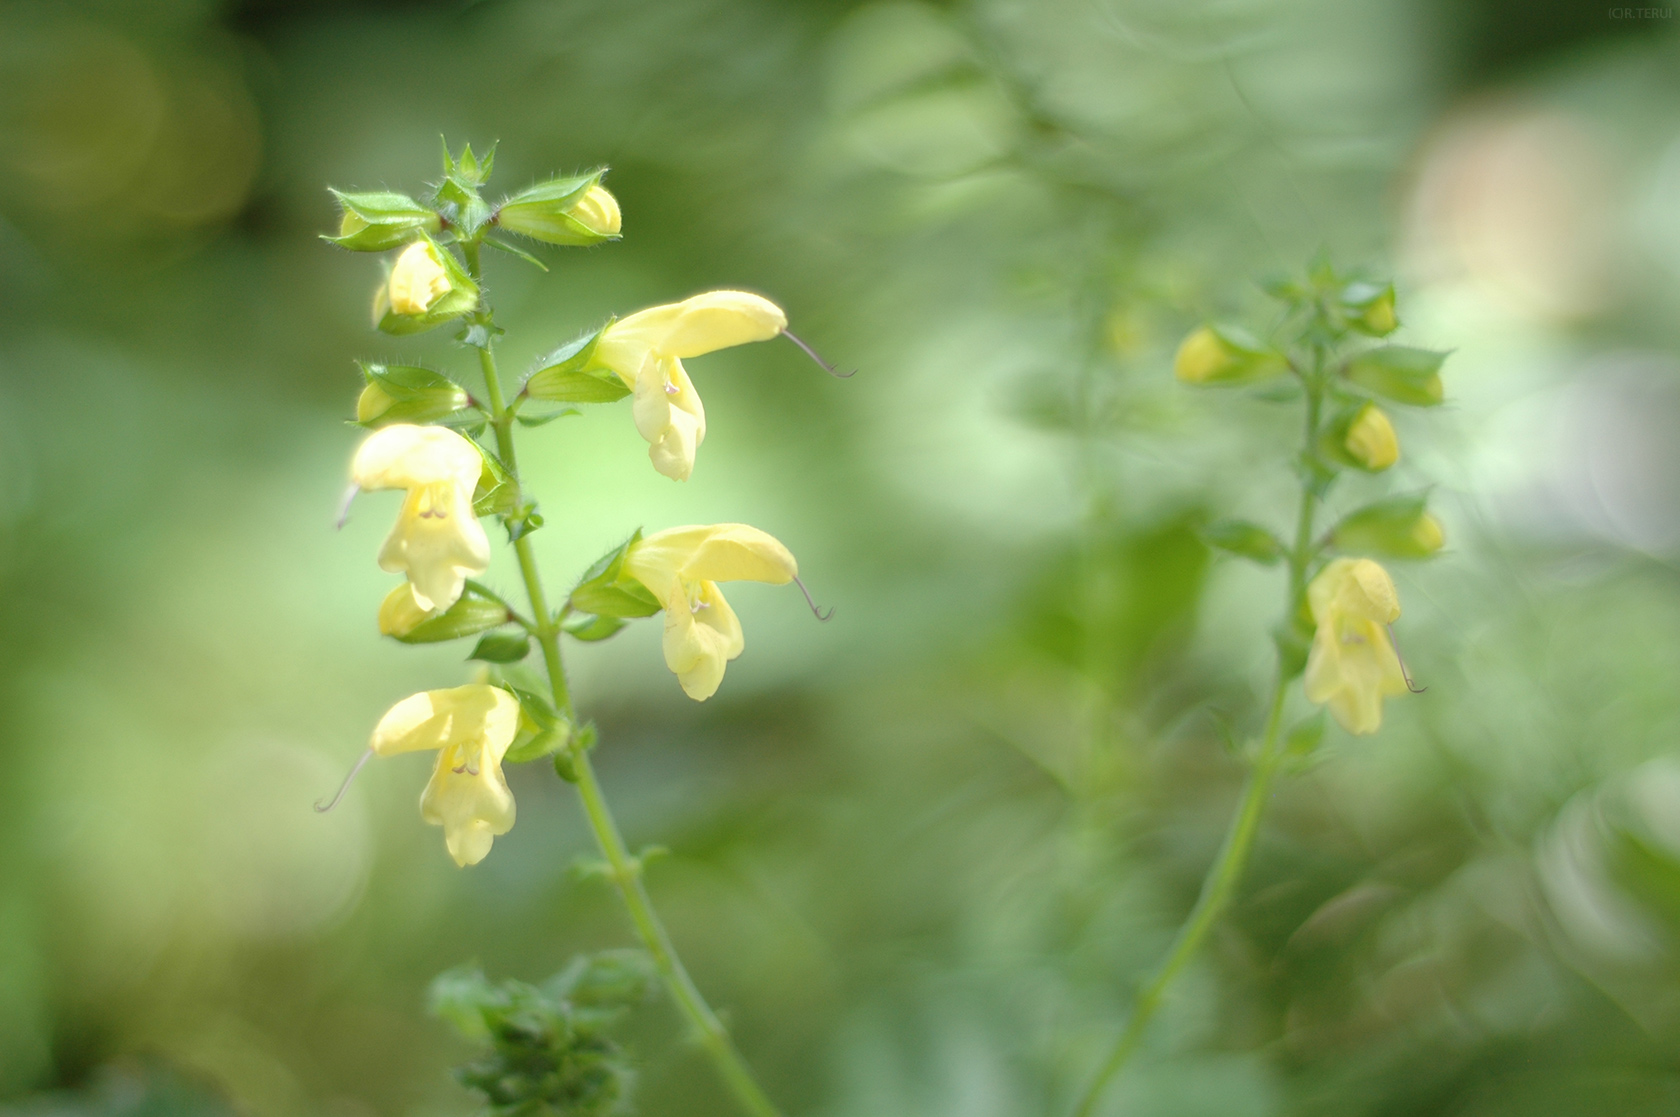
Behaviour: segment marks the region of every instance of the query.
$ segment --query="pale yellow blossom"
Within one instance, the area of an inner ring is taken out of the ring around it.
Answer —
[[[712,291],[677,303],[645,309],[611,324],[598,339],[590,366],[615,372],[633,392],[633,417],[639,432],[650,444],[650,458],[658,472],[677,480],[686,480],[692,472],[696,452],[706,433],[705,411],[681,360],[741,344],[773,338],[786,327],[786,317],[778,306],[759,296],[739,291]]]
[[[519,728],[520,704],[507,690],[480,684],[414,694],[393,706],[376,725],[369,748],[380,757],[428,749],[439,750],[433,773],[420,799],[423,820],[444,827],[447,850],[460,867],[478,863],[489,853],[495,837],[507,833],[515,822],[515,804],[501,768],[501,761]]]
[[[382,570],[407,573],[418,608],[428,611],[446,609],[460,598],[465,579],[487,571],[491,553],[486,535],[473,511],[472,501],[482,467],[481,454],[471,442],[447,428],[394,424],[371,434],[359,448],[352,464],[352,480],[362,490],[401,488],[408,490],[399,517],[377,558]]]
[[[787,549],[771,535],[741,523],[681,527],[658,532],[633,544],[626,555],[624,569],[646,587],[662,604],[665,614],[663,646],[665,660],[690,698],[705,700],[719,688],[727,662],[739,656],[745,647],[740,622],[716,585],[721,581],[752,580],[781,586],[797,577],[797,563]]]
[[[1370,559],[1342,557],[1331,561],[1308,586],[1308,603],[1317,628],[1305,671],[1304,690],[1309,701],[1327,705],[1342,727],[1355,734],[1370,734],[1381,726],[1382,698],[1407,692],[1407,683],[1387,627],[1401,615],[1393,580],[1381,566]]]
[[[416,316],[423,314],[452,289],[436,247],[429,240],[419,239],[410,244],[398,255],[388,279],[376,298],[375,322],[382,318],[385,306],[400,315]]]

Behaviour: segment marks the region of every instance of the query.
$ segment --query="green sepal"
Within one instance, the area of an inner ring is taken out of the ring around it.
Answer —
[[[626,620],[617,616],[604,616],[581,613],[573,613],[562,623],[561,628],[567,634],[580,641],[587,642],[595,642],[608,639],[626,626]]]
[[[1298,771],[1310,766],[1314,756],[1323,740],[1326,727],[1325,710],[1321,709],[1298,722],[1288,731],[1283,744],[1283,758],[1292,770]]]
[[[353,251],[380,252],[399,247],[414,239],[417,231],[436,234],[442,225],[439,215],[407,195],[394,192],[343,192],[329,188],[343,211],[339,236],[323,235],[321,239]]]
[[[643,537],[638,529],[628,540],[601,557],[587,570],[567,599],[573,610],[607,617],[630,618],[649,616],[660,611],[662,604],[640,582],[624,574],[623,567],[629,549]]]
[[[459,159],[452,158],[445,142],[443,148],[444,179],[437,188],[436,195],[440,210],[462,239],[472,239],[492,215],[478,190],[489,176],[493,167],[495,147],[480,161],[473,155],[470,144],[465,146]]]
[[[518,486],[497,459],[482,446],[478,446],[482,462],[480,478],[474,495],[473,509],[476,516],[507,515],[517,510],[520,504],[520,492]]]
[[[537,368],[526,380],[524,391],[529,398],[560,403],[608,403],[624,398],[631,391],[617,375],[609,371],[589,368],[600,338],[611,324],[611,319],[603,326],[560,347],[542,359]]]
[[[1351,357],[1344,366],[1343,375],[1351,382],[1373,393],[1396,402],[1419,406],[1440,405],[1445,395],[1439,371],[1449,353],[1389,344],[1366,350]]]
[[[422,622],[404,634],[391,637],[406,644],[421,644],[447,641],[477,634],[510,622],[513,618],[504,604],[466,593],[447,610]]]
[[[527,763],[558,753],[566,748],[569,735],[559,730],[547,730],[536,734],[510,747],[503,759],[507,763]]]
[[[1286,555],[1286,548],[1270,531],[1252,522],[1235,519],[1223,519],[1210,524],[1200,530],[1200,537],[1210,546],[1264,565],[1274,565]]]
[[[513,663],[522,660],[529,654],[530,646],[529,635],[523,631],[511,632],[490,632],[481,637],[468,659],[496,663]]]
[[[358,361],[366,386],[357,404],[357,423],[371,429],[395,422],[426,423],[452,415],[468,407],[472,400],[466,391],[442,374],[420,366],[390,365]]]
[[[1402,559],[1422,559],[1432,557],[1441,547],[1440,527],[1427,512],[1427,494],[1412,494],[1389,497],[1364,506],[1343,517],[1329,533],[1328,540],[1339,551],[1351,554],[1373,554]]]
[[[602,168],[580,175],[559,177],[527,188],[503,200],[490,219],[497,226],[513,233],[551,244],[566,246],[587,246],[621,238],[619,233],[604,233],[591,228],[572,216],[572,210],[599,181],[606,169]]]
[[[473,311],[479,304],[479,289],[452,252],[439,246],[428,235],[420,237],[431,244],[450,284],[450,290],[443,295],[422,314],[414,315],[399,314],[387,306],[376,325],[380,331],[394,335],[407,335],[427,331]]]

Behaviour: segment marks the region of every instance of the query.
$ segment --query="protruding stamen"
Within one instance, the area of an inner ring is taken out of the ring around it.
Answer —
[[[1405,682],[1410,693],[1424,693],[1429,688],[1416,686],[1409,674],[1399,647],[1398,641],[1391,624],[1386,626]]]
[[[335,530],[340,530],[347,521],[351,505],[360,490],[358,485],[353,483],[348,489],[342,499],[335,522]]]
[[[792,580],[802,592],[814,616],[821,622],[827,622],[834,614],[834,607],[829,607],[826,612],[818,607],[809,591],[800,578],[795,576]]]
[[[334,809],[345,795],[348,789],[365,764],[374,754],[374,750],[370,747],[361,756],[344,779],[341,785],[331,800],[324,805],[318,800],[314,805],[314,810],[318,813],[326,813]]]
[[[460,766],[450,769],[455,774],[466,774],[470,776],[477,776],[479,773],[479,769],[475,767],[469,762],[463,762]]]
[[[806,343],[788,330],[784,329],[781,333],[795,344],[815,362],[836,378],[849,378],[857,373],[856,369],[846,373],[838,372],[836,366],[826,361],[819,355]]]

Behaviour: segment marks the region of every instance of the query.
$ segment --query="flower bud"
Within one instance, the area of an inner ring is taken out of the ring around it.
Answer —
[[[1372,472],[1379,472],[1390,467],[1399,459],[1399,446],[1397,436],[1390,421],[1384,412],[1373,404],[1365,404],[1348,424],[1342,447],[1353,464]]]
[[[1343,290],[1341,300],[1348,325],[1358,332],[1377,337],[1385,336],[1394,331],[1399,325],[1395,311],[1395,297],[1392,285],[1380,287],[1366,283],[1353,283]]]
[[[1194,331],[1181,343],[1174,360],[1174,374],[1178,379],[1193,384],[1238,382],[1258,379],[1284,372],[1288,365],[1282,356],[1241,331],[1226,327],[1203,326]]]
[[[505,200],[495,213],[494,222],[508,231],[548,243],[562,245],[591,245],[619,237],[621,226],[621,214],[616,198],[598,183],[601,171],[587,175],[553,180],[527,189]]]
[[[1439,372],[1447,353],[1386,344],[1360,353],[1349,360],[1343,371],[1348,379],[1371,392],[1397,402],[1420,406],[1431,406],[1441,403],[1444,395],[1443,386]]]
[[[426,423],[445,417],[468,406],[472,402],[465,391],[441,374],[425,368],[361,363],[366,385],[358,400],[356,421],[364,426],[376,427],[395,422]]]
[[[406,581],[390,592],[381,604],[377,614],[380,633],[409,644],[441,642],[476,634],[507,624],[510,618],[506,606],[466,593],[445,611],[427,611],[415,600],[412,588]]]
[[[451,290],[451,284],[440,260],[438,250],[429,241],[421,240],[411,244],[398,256],[387,282],[386,293],[390,310],[397,314],[416,316],[423,314],[437,301]]]
[[[1347,552],[1372,552],[1396,558],[1420,559],[1430,557],[1444,545],[1444,533],[1440,522],[1426,510],[1426,499],[1420,496],[1402,496],[1379,501],[1356,510],[1336,525],[1331,534],[1331,541],[1337,549]]]
[[[427,236],[421,235],[399,254],[385,282],[376,290],[373,308],[374,324],[383,332],[400,335],[425,331],[472,311],[478,304],[478,287],[451,252],[440,248]]]
[[[339,236],[322,238],[349,250],[376,252],[399,247],[413,239],[417,231],[435,233],[442,227],[439,215],[406,195],[391,192],[349,193],[333,191],[343,211]]]

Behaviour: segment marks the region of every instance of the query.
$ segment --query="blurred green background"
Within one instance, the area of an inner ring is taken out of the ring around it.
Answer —
[[[1429,564],[1396,565],[1406,654],[1429,693],[1393,702],[1376,738],[1332,734],[1320,761],[1277,793],[1243,892],[1103,1110],[1180,1117],[1669,1114],[1680,1111],[1680,62],[1673,10],[1505,0],[982,0],[960,5],[710,0],[449,3],[97,0],[0,6],[0,1113],[446,1115],[475,1110],[448,1072],[470,1049],[423,1010],[430,977],[475,958],[495,977],[543,978],[576,952],[630,941],[616,897],[568,868],[590,846],[573,794],[539,764],[510,772],[521,821],[480,867],[459,872],[414,809],[427,761],[375,763],[333,815],[313,814],[392,701],[465,680],[464,647],[404,648],[378,638],[372,616],[391,579],[372,562],[396,499],[363,498],[344,532],[330,530],[353,445],[354,356],[469,364],[443,335],[393,341],[367,325],[376,261],[319,243],[337,219],[325,187],[419,190],[437,174],[438,139],[500,144],[494,189],[605,162],[626,217],[621,245],[543,253],[553,272],[487,260],[509,369],[609,315],[727,285],[771,294],[807,340],[860,375],[835,382],[779,342],[692,361],[712,427],[691,483],[656,476],[622,404],[524,434],[524,459],[549,523],[534,541],[554,586],[637,527],[741,519],[784,539],[834,621],[819,627],[791,591],[735,589],[749,648],[705,706],[687,701],[659,659],[657,622],[570,654],[581,703],[604,732],[597,762],[632,843],[670,846],[649,881],[688,960],[774,1096],[794,1115],[1060,1114],[1123,1022],[1128,997],[1192,902],[1244,774],[1222,739],[1256,724],[1283,575],[1209,556],[1192,529],[1213,514],[1288,521],[1288,410],[1172,381],[1173,345],[1206,315],[1266,322],[1255,279],[1301,268],[1316,249],[1399,282],[1402,343],[1450,349],[1447,408],[1396,415],[1405,456],[1392,475],[1339,488],[1334,507],[1431,485],[1449,548]],[[662,1001],[630,1019],[643,1114],[727,1114],[733,1109]]]

